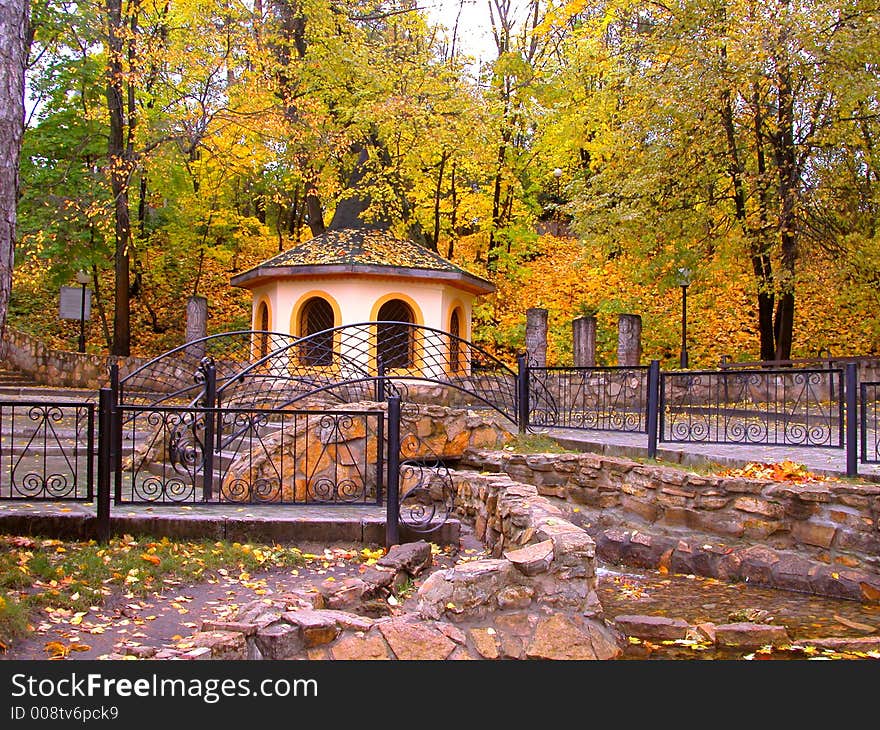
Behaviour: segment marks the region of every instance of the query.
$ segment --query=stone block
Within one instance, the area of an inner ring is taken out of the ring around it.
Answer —
[[[549,569],[554,557],[554,544],[552,540],[545,540],[519,549],[505,552],[504,557],[513,563],[516,568],[524,575],[530,576],[545,572]]]
[[[499,643],[497,633],[494,628],[472,628],[467,631],[476,650],[481,657],[485,659],[498,659],[500,655]]]
[[[500,610],[517,609],[524,609],[530,606],[535,593],[532,587],[525,585],[506,586],[497,594],[496,601]]]
[[[798,541],[806,544],[828,549],[832,545],[837,529],[835,525],[808,520],[804,522],[796,522],[792,524],[791,531],[792,537]]]
[[[389,647],[380,633],[374,630],[366,634],[359,632],[352,634],[346,634],[339,638],[330,649],[331,659],[345,661],[386,660],[391,660]]]
[[[614,624],[626,635],[644,639],[657,640],[670,640],[683,639],[687,636],[689,625],[685,620],[659,616],[637,615],[618,615],[613,620]]]
[[[748,539],[752,539],[763,540],[772,535],[785,530],[785,526],[783,522],[779,521],[772,521],[757,519],[747,519],[742,520],[742,536]]]
[[[432,660],[437,661],[446,659],[456,646],[454,642],[436,628],[425,624],[396,619],[378,624],[378,628],[398,660]]]
[[[212,630],[194,633],[192,640],[196,649],[207,649],[211,659],[224,660],[246,660],[247,649],[245,635],[237,631]]]
[[[781,560],[779,554],[765,546],[755,545],[740,551],[739,556],[741,561],[740,570],[742,576],[748,580],[764,585],[772,583],[772,567]]]
[[[412,576],[416,576],[432,564],[432,558],[431,545],[423,540],[391,546],[387,554],[377,561],[377,566],[405,572]]]
[[[775,588],[810,593],[811,589],[810,569],[812,565],[811,561],[799,556],[784,555],[772,565],[770,571],[771,581]]]
[[[780,504],[750,496],[744,497],[736,497],[733,501],[733,506],[735,509],[749,513],[757,514],[777,520],[782,518],[785,513],[784,507]]]
[[[567,616],[558,614],[541,619],[535,629],[534,634],[526,649],[526,656],[531,659],[572,660],[603,660],[614,659],[622,655],[622,649],[618,644],[614,635],[608,628],[599,622],[579,616]]]
[[[294,658],[303,650],[304,646],[299,627],[285,622],[277,622],[258,630],[254,640],[263,657],[270,660],[280,660]],[[241,635],[243,640],[245,636]]]
[[[790,638],[785,627],[769,624],[761,624],[745,622],[727,624],[720,624],[715,626],[715,637],[716,645],[720,647],[739,648],[755,648],[767,645],[780,646],[790,644]]]
[[[282,616],[284,620],[300,629],[303,644],[307,649],[332,642],[340,632],[340,627],[336,619],[335,612],[331,610],[300,610],[296,611],[285,612]]]
[[[729,478],[721,481],[719,486],[727,492],[732,493],[757,494],[761,494],[765,486],[774,484],[771,482],[752,480],[737,478]]]
[[[633,514],[648,523],[652,523],[657,519],[658,509],[656,503],[641,500],[631,496],[623,495],[620,499],[620,507],[627,512]]]

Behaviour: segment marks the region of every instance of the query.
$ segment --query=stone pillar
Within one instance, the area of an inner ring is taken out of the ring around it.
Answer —
[[[618,320],[618,347],[617,360],[619,366],[636,366],[640,364],[641,356],[641,315],[629,314],[620,314]]]
[[[574,367],[595,367],[596,343],[596,325],[597,321],[595,316],[584,316],[576,318],[572,321]]]
[[[546,367],[548,316],[548,310],[543,308],[529,308],[526,312],[526,320],[525,341],[528,364],[537,367]]]
[[[191,342],[203,338],[207,336],[207,319],[208,315],[207,300],[204,296],[196,295],[189,298],[186,309],[186,319],[185,342]],[[204,342],[201,345],[190,349],[193,354],[200,359],[204,354]]]

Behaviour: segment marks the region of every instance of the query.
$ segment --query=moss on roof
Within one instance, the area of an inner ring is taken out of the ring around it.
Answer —
[[[361,228],[351,228],[329,231],[294,246],[255,267],[260,268],[325,265],[368,265],[469,273],[456,266],[436,253],[412,241],[398,238],[384,230]]]
[[[287,277],[296,276],[298,268],[305,275],[315,275],[316,268],[327,267],[327,273],[337,273],[341,270],[374,274],[385,269],[392,275],[431,277],[434,271],[439,277],[458,281],[474,292],[488,293],[496,288],[491,282],[452,263],[438,254],[412,241],[395,237],[383,228],[357,227],[330,230],[298,244],[242,273],[231,278],[231,285],[248,287],[251,282],[277,276]]]

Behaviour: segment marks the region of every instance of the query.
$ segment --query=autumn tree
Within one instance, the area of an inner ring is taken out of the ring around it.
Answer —
[[[24,127],[24,109],[25,75],[30,41],[29,0],[1,0],[0,5],[0,341],[5,342],[4,337],[9,300],[12,288],[16,234],[17,204],[19,189],[19,159]]]
[[[854,189],[877,179],[873,143],[877,128],[877,76],[868,49],[878,52],[877,35],[870,30],[877,7],[861,1],[791,3],[779,0],[758,6],[746,2],[691,0],[662,5],[625,0],[578,11],[579,20],[568,81],[575,94],[560,119],[580,121],[580,146],[589,164],[582,165],[575,210],[584,234],[614,250],[639,251],[651,275],[673,280],[675,269],[684,266],[721,275],[726,261],[746,258],[754,274],[761,359],[785,360],[791,358],[799,262],[811,246],[830,245],[828,183],[840,184],[854,153],[859,176],[849,178],[848,215],[859,217],[866,198]]]

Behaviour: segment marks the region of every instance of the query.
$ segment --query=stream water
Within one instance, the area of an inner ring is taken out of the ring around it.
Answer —
[[[744,582],[730,583],[715,579],[600,564],[598,568],[598,593],[607,619],[620,615],[652,615],[684,620],[693,625],[705,622],[720,624],[750,620],[785,626],[795,648],[801,640],[812,638],[880,636],[880,606],[758,586]],[[656,642],[636,642],[627,649],[624,659],[797,659],[812,658],[835,659],[875,659],[880,657],[860,656],[853,653],[793,649],[759,652],[749,649],[723,651],[695,643]]]

